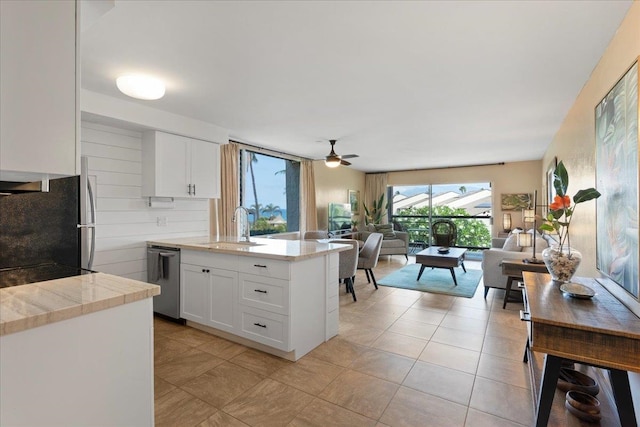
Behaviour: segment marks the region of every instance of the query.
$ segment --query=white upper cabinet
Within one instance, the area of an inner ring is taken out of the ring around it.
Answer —
[[[78,117],[77,92],[79,75],[76,60],[76,1],[0,1],[0,179],[7,180],[23,181],[75,175],[79,164],[77,136]]]
[[[180,136],[157,131],[144,132],[142,156],[142,171],[143,175],[142,196],[150,197],[196,198],[200,199],[219,198],[220,186],[219,144]]]

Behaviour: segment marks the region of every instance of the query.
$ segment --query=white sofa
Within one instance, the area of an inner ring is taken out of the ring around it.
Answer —
[[[492,247],[482,252],[482,263],[484,290],[485,299],[490,288],[502,289],[506,289],[507,277],[502,275],[502,268],[501,264],[503,259],[523,259],[532,257],[532,247],[520,248],[513,244],[514,234],[507,238],[492,238]],[[537,237],[536,242],[536,258],[542,259],[541,252],[549,246],[549,242],[552,241],[550,236],[544,234]],[[505,242],[510,239],[508,247],[504,248]]]

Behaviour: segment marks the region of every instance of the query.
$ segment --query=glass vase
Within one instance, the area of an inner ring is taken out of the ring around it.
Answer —
[[[565,246],[561,248],[557,245],[550,246],[542,251],[542,258],[551,276],[553,281],[564,283],[569,282],[576,272],[582,259],[582,254],[578,251],[576,249]]]

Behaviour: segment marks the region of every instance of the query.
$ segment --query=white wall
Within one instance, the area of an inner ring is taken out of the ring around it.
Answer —
[[[88,158],[90,180],[97,184],[95,190],[97,200],[96,233],[96,253],[93,269],[99,271],[135,279],[146,281],[146,241],[151,239],[196,236],[209,236],[209,200],[175,200],[173,209],[158,209],[148,207],[148,199],[141,198],[141,159],[142,133],[134,131],[83,121],[81,127],[81,153]],[[158,226],[158,217],[166,217],[168,221],[167,226]]]
[[[626,71],[640,56],[640,2],[634,2],[612,40],[566,116],[544,157],[543,164],[547,164],[555,157],[564,162],[570,175],[569,194],[574,194],[577,189],[596,186],[595,167],[595,107]],[[577,209],[571,225],[572,245],[579,249],[583,257],[577,276],[602,277],[596,268],[596,202],[586,202]],[[640,317],[640,302],[614,283],[606,280],[602,284],[636,314]],[[640,373],[630,373],[629,377],[631,384],[637,421],[640,425]],[[628,185],[639,185],[636,181]]]
[[[328,168],[322,160],[313,162],[316,190],[316,203],[318,215],[318,229],[326,230],[328,226],[328,203],[332,202],[337,203],[349,203],[348,194],[348,190],[356,190],[360,191],[361,203],[364,192],[365,173],[348,167]],[[361,214],[353,217],[363,223],[364,216],[362,210],[362,206],[360,206]]]

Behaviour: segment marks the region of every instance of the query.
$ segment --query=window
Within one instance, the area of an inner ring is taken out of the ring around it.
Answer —
[[[489,247],[491,243],[491,188],[490,183],[463,183],[459,184],[389,187],[391,201],[390,205],[391,217],[395,221],[410,233],[410,241],[427,244],[431,242],[430,224],[437,219],[450,219],[456,224],[458,231],[456,246],[477,250]]]
[[[299,231],[299,204],[300,162],[244,149],[241,151],[240,184],[240,204],[248,209],[252,236],[278,233]]]

